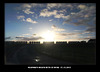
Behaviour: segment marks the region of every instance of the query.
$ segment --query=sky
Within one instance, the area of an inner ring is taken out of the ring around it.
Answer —
[[[92,39],[96,38],[96,4],[94,3],[5,3],[5,41],[89,41],[87,40]]]

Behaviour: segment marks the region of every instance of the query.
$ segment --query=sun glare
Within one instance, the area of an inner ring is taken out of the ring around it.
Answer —
[[[43,32],[42,36],[44,39],[44,41],[54,41],[54,32],[50,31],[48,31],[44,33]]]

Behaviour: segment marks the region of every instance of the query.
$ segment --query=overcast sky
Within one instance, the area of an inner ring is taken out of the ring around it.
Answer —
[[[77,41],[84,40],[86,41],[92,38],[96,38],[96,4],[94,3],[5,3],[5,40],[13,40],[11,41],[20,40],[22,41],[33,40],[37,41],[36,40],[40,41],[45,39],[41,36],[41,35],[46,32],[49,31],[54,33],[55,35],[54,40],[61,41]]]

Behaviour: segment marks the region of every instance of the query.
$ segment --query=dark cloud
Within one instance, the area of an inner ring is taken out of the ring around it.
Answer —
[[[52,25],[52,28],[56,28],[56,26],[54,25]]]
[[[73,24],[77,26],[80,25],[88,26],[89,24],[88,23],[92,20],[88,18],[86,19],[87,18],[83,19],[78,19],[77,22],[73,22]]]
[[[90,37],[78,38],[76,39],[81,40],[87,40],[92,39],[96,39],[96,37],[92,36],[88,36]]]
[[[5,37],[5,40],[11,39],[11,37]]]
[[[44,38],[41,37],[16,37],[17,39],[26,41],[31,40],[39,40]]]
[[[93,27],[88,27],[85,32],[90,32],[88,33],[95,32],[96,32],[96,30],[95,26],[91,26]]]
[[[56,33],[56,35],[63,36],[71,36],[75,35],[84,34],[82,33]]]
[[[47,6],[48,9],[57,8],[61,8],[59,9],[64,8],[73,8],[77,5],[75,3],[71,4],[73,3],[66,3],[68,4],[64,3],[48,3]]]
[[[16,7],[16,10],[21,10],[34,8],[37,7],[35,8],[40,7],[45,7],[45,4],[40,3],[42,4],[38,3],[24,3],[18,7]]]
[[[72,24],[76,26],[81,25],[88,25],[90,21],[94,21],[93,24],[95,22],[94,18],[96,17],[96,6],[94,4],[90,6],[82,5],[77,6],[81,8],[77,13],[76,11],[73,15],[72,12],[70,15],[69,13],[69,17],[66,19],[67,20],[62,23],[66,24]],[[76,21],[73,21],[74,20]]]
[[[33,34],[33,36],[36,36],[38,34]]]
[[[65,31],[65,29],[63,28],[58,28],[57,26],[53,25],[50,27],[55,31]]]
[[[17,38],[25,38],[22,36],[16,36],[18,37],[14,37]]]
[[[89,33],[95,32],[94,33],[96,32],[96,5],[94,4],[80,4],[80,6],[79,4],[77,8],[80,9],[78,12],[75,12],[68,15],[70,16],[66,19],[67,20],[62,23],[67,24],[71,24],[75,26],[80,26],[80,25],[85,27],[86,31],[85,29],[82,34]],[[67,35],[69,34],[65,34],[63,35]],[[74,35],[73,33],[72,35]]]
[[[92,39],[95,38],[95,36],[91,34],[88,34],[87,36],[86,34],[85,31],[82,32],[76,32],[76,33],[56,33],[57,37],[59,37],[59,38],[65,38],[65,39],[88,40],[88,39]],[[86,36],[85,35],[86,35]]]

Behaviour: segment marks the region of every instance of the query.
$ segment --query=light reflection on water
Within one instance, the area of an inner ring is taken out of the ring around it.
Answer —
[[[35,59],[36,62],[39,62],[41,60],[39,59]]]
[[[40,61],[40,57],[38,56],[36,56],[35,59],[32,59],[36,62],[39,62]]]

